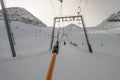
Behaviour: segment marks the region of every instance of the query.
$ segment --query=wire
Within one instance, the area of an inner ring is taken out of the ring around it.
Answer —
[[[62,3],[61,1],[60,10],[59,17],[63,16],[62,15]],[[59,21],[58,27],[60,27],[60,23]]]
[[[78,11],[77,14],[79,15],[81,12],[81,8],[82,6],[81,5],[83,0],[80,0],[78,7]]]
[[[56,17],[56,13],[54,5],[53,0],[51,0],[51,2],[53,9],[54,14]]]
[[[88,2],[88,0],[87,0],[84,6],[83,5],[83,10],[81,11],[85,10],[85,8]]]
[[[62,15],[62,4],[61,2],[60,8],[60,12],[59,17],[63,16]]]
[[[78,9],[78,15],[85,10],[85,8],[88,2],[88,0],[86,0],[85,5],[84,3],[83,8],[81,5],[83,1],[84,0],[80,0],[80,2],[78,7],[79,11]]]
[[[79,7],[81,5],[82,1],[83,0],[80,0]]]

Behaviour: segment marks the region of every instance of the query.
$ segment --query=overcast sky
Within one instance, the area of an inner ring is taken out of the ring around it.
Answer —
[[[95,26],[102,22],[102,21],[113,13],[114,13],[120,10],[120,0],[85,0],[63,0],[63,5],[62,16],[73,15],[77,15],[77,13],[79,5],[80,5],[82,9],[82,13],[81,13],[84,17],[86,25],[87,26]],[[53,24],[53,17],[58,16],[59,16],[60,4],[61,3],[57,0],[5,0],[7,8],[8,7],[22,7],[29,11],[30,12],[35,16],[41,20],[46,24],[49,26],[52,26]],[[54,10],[52,4],[54,5],[55,11]],[[81,1],[81,3],[81,4],[80,3],[80,2]]]

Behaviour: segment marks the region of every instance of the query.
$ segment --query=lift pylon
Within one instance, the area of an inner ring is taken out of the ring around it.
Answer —
[[[12,31],[11,30],[10,25],[6,11],[5,7],[4,2],[3,0],[0,0],[1,4],[2,11],[5,23],[8,37],[10,45],[10,47],[12,52],[12,56],[15,57],[16,57],[16,55],[14,45],[15,44]]]
[[[67,22],[74,21],[79,21],[79,24],[80,22],[83,27],[84,32],[87,44],[89,52],[92,53],[93,52],[92,47],[92,46],[89,41],[86,29],[83,17],[82,15],[78,15],[76,16],[70,16],[60,17],[56,17],[54,18],[54,22],[53,31],[56,31],[55,30],[55,25],[57,21],[64,22],[62,21]],[[54,32],[53,32],[52,36],[52,40],[51,43],[52,41],[51,46],[51,50],[52,48],[54,35]],[[68,21],[66,21],[66,20],[67,20]]]

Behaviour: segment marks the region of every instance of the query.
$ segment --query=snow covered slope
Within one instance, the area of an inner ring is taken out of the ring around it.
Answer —
[[[5,9],[7,10],[7,14],[9,15],[9,19],[13,21],[20,21],[21,22],[30,24],[42,27],[46,27],[46,25],[41,21],[34,16],[29,12],[23,8],[17,7],[13,7]],[[2,11],[0,11],[0,20],[3,20]]]
[[[19,22],[15,21],[12,21],[11,24],[12,28],[11,28],[14,34],[14,36],[16,43],[15,48],[16,46],[17,55],[20,55],[18,54],[22,55],[22,54],[26,55],[29,54],[34,53],[34,51],[36,52],[37,50],[38,52],[42,50],[39,50],[39,48],[41,45],[44,49],[44,47],[47,48],[46,44],[45,46],[44,43],[47,44],[46,41],[49,42],[51,41],[49,41],[51,37],[51,32],[50,32],[53,29],[46,28],[44,27],[40,28],[37,26],[32,25],[23,23],[18,21]],[[10,58],[9,54],[11,55],[10,51],[9,50],[8,42],[5,26],[4,21],[0,21],[0,37],[1,35],[0,42],[0,46],[1,44],[0,49],[1,55],[2,55],[4,56],[0,56],[0,58],[3,57],[5,56],[3,55],[8,55]],[[49,32],[45,29],[49,29],[50,30]],[[48,39],[45,38],[47,37]],[[35,27],[37,28],[34,28]],[[24,53],[25,53],[27,54],[25,54]]]
[[[69,26],[60,29],[60,48],[59,53],[58,53],[56,62],[53,76],[53,80],[120,80],[120,41],[120,36],[118,33],[120,34],[120,30],[119,27],[114,29],[105,30],[94,28],[96,29],[87,29],[88,33],[88,36],[93,49],[93,54],[90,54],[87,47],[86,42],[82,28],[73,25],[69,25]],[[52,28],[48,27],[36,27],[32,25],[14,21],[11,22],[12,28],[15,38],[16,43],[15,47],[17,56],[16,58],[12,58],[5,29],[5,26],[3,21],[1,21],[0,24],[0,76],[0,80],[45,80],[46,75],[51,57],[50,42],[51,40]],[[56,41],[56,37],[58,29],[56,29],[55,35],[55,39]],[[64,45],[64,42],[66,42],[66,45]]]
[[[104,30],[112,29],[120,27],[120,11],[118,11],[118,12],[113,14],[110,16],[100,24],[95,28],[99,29],[106,29]]]

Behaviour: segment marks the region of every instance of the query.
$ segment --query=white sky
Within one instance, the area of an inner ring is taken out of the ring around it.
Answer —
[[[24,8],[30,12],[35,16],[41,20],[46,24],[49,26],[52,26],[53,24],[53,17],[56,16],[59,16],[60,4],[61,3],[57,0],[5,0],[7,7],[22,7]],[[86,26],[95,26],[102,22],[102,21],[113,13],[119,11],[120,9],[120,0],[82,0],[81,5],[82,11],[82,15],[83,15],[85,20]],[[62,14],[63,16],[72,15],[77,15],[78,7],[80,3],[81,0],[63,0],[63,10]],[[51,1],[53,2],[55,9],[56,15],[54,13],[54,11]],[[87,5],[86,3],[87,1]]]

